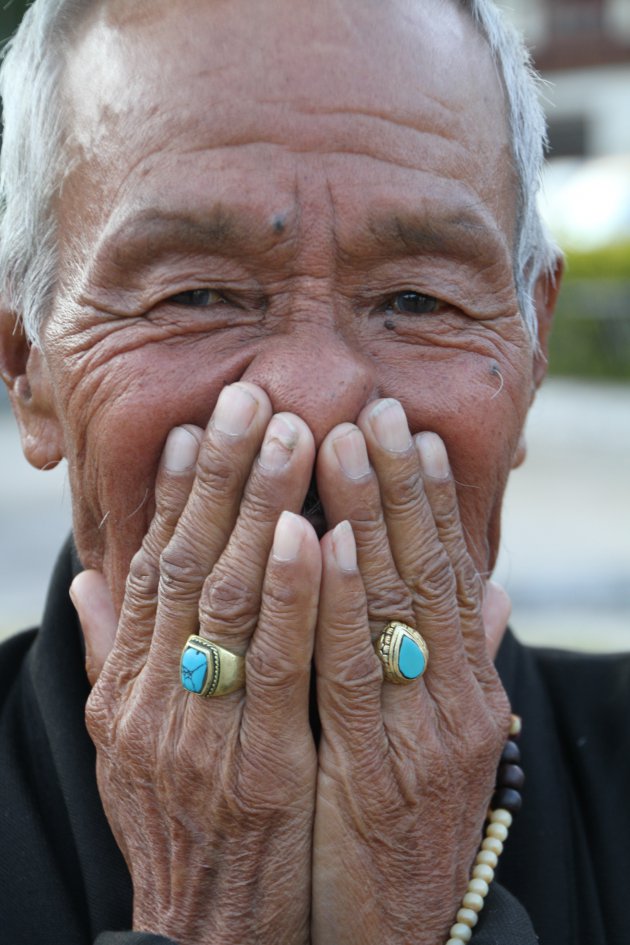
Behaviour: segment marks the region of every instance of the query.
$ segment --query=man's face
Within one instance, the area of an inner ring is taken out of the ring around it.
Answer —
[[[294,411],[310,425],[318,444],[336,423],[354,420],[368,401],[387,395],[401,400],[413,431],[435,430],[446,442],[458,487],[464,528],[476,563],[485,572],[496,556],[500,502],[532,393],[532,352],[517,306],[512,270],[515,206],[502,92],[487,49],[466,17],[451,4],[358,0],[316,5],[300,0],[136,4],[124,0],[100,4],[79,35],[69,62],[64,88],[72,119],[71,170],[59,203],[62,259],[56,302],[44,328],[43,347],[70,472],[77,544],[85,565],[104,568],[119,602],[129,561],[150,522],[155,471],[168,430],[180,423],[206,424],[222,386],[243,377],[265,388],[275,409]]]

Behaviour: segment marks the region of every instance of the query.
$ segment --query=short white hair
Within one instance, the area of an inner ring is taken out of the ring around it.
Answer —
[[[7,44],[0,74],[0,94],[3,103],[4,123],[2,151],[0,155],[0,290],[5,304],[21,319],[29,339],[37,345],[41,327],[52,306],[58,269],[58,251],[56,206],[67,170],[67,155],[64,145],[67,130],[61,91],[66,56],[82,13],[101,0],[35,0],[25,15],[16,36]],[[537,197],[546,141],[546,124],[539,96],[538,79],[521,38],[491,0],[455,0],[467,11],[488,43],[504,88],[512,152],[517,185],[517,227],[513,266],[516,292],[521,313],[532,339],[536,338],[536,313],[531,295],[540,272],[553,273],[557,249],[546,233],[537,208]]]

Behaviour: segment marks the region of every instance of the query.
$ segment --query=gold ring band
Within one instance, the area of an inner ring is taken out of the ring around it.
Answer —
[[[384,680],[399,685],[409,684],[423,675],[428,665],[429,653],[425,640],[417,631],[400,621],[395,620],[388,622],[375,643],[375,649],[383,667]]]
[[[183,648],[180,665],[180,681],[185,690],[206,698],[222,696],[243,688],[245,684],[245,658],[235,654],[211,641],[197,635],[191,635]]]

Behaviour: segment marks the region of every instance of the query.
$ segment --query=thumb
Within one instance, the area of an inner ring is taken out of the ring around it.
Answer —
[[[118,621],[108,586],[103,575],[97,570],[85,570],[74,578],[69,591],[71,599],[78,613],[86,645],[86,670],[91,686],[95,684],[114,643]]]
[[[482,616],[486,638],[486,645],[492,660],[495,659],[505,632],[511,611],[511,600],[503,587],[489,580],[485,587],[482,609]]]

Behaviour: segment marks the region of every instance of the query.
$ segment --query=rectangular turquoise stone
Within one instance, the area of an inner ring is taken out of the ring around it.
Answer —
[[[194,647],[189,646],[184,649],[182,654],[180,670],[180,676],[183,687],[189,691],[197,694],[201,693],[204,687],[208,673],[208,656]]]

